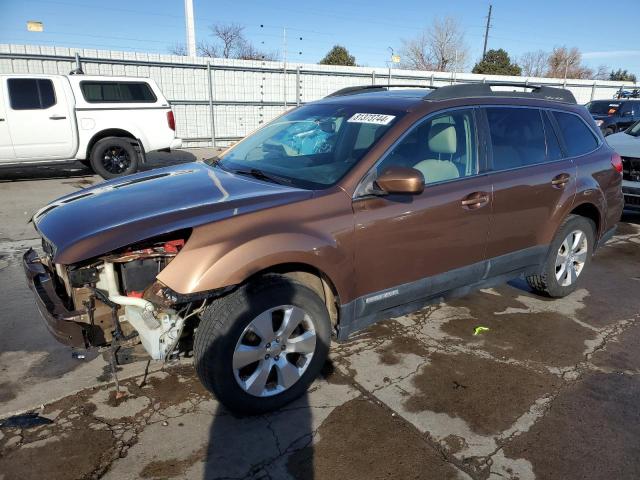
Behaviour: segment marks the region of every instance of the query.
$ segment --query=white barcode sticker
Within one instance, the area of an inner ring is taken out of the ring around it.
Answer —
[[[370,113],[355,113],[352,117],[348,119],[348,122],[355,123],[365,123],[383,125],[387,125],[396,118],[394,115],[390,115]]]

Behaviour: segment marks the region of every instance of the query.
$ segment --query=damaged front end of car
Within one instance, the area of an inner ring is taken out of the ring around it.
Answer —
[[[155,278],[179,254],[190,234],[189,229],[138,243],[73,265],[54,264],[52,250],[44,239],[43,244],[44,255],[40,256],[31,248],[24,256],[23,261],[29,285],[36,297],[36,302],[49,330],[59,342],[76,348],[111,347],[111,352],[141,344],[152,359],[165,361],[178,354],[181,338],[188,346],[188,340],[198,322],[198,316],[209,300],[225,292],[209,292],[188,296],[176,293]]]

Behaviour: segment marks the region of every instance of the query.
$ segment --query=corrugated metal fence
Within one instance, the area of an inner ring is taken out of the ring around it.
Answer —
[[[84,72],[91,75],[111,75],[154,78],[176,111],[178,135],[182,137],[186,146],[209,146],[214,142],[223,145],[242,137],[292,106],[319,99],[340,88],[366,84],[419,84],[441,86],[450,84],[490,81],[504,81],[565,87],[571,90],[579,102],[585,103],[593,99],[610,99],[622,87],[629,88],[631,83],[584,80],[568,80],[530,77],[490,76],[462,73],[431,72],[362,67],[340,67],[310,64],[285,64],[277,62],[198,58],[168,55],[59,47],[0,44],[0,73],[34,73],[67,74],[75,67],[76,55],[79,56]]]

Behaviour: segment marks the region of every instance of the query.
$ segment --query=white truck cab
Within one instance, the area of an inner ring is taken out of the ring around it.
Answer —
[[[148,78],[72,75],[19,74],[0,74],[0,166],[9,164],[80,160],[104,178],[111,178],[135,172],[144,161],[146,152],[179,148],[183,142],[175,134],[175,118],[170,105],[155,82]]]

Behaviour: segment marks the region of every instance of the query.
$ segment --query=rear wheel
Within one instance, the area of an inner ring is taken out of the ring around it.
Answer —
[[[131,139],[120,137],[107,137],[98,141],[92,149],[90,161],[92,169],[103,178],[110,179],[125,175],[131,174],[136,172],[138,168],[139,162],[138,154],[131,143]]]
[[[595,224],[591,220],[581,216],[570,215],[561,226],[551,244],[546,260],[542,266],[540,274],[528,276],[527,280],[530,286],[539,293],[558,298],[566,296],[577,289],[579,279],[590,263],[595,239]]]
[[[250,284],[241,287],[229,295],[213,302],[204,312],[195,335],[194,352],[197,373],[204,386],[212,392],[228,409],[241,413],[255,414],[277,409],[302,395],[320,371],[327,357],[330,340],[330,321],[324,301],[313,291],[304,285],[279,275],[267,275]]]

